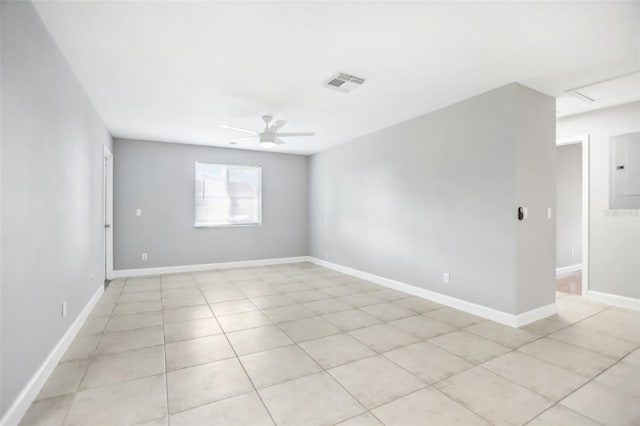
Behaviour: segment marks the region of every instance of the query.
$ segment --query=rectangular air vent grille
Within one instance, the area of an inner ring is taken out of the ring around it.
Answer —
[[[362,78],[347,74],[343,73],[338,73],[338,74],[329,79],[325,84],[325,86],[334,90],[345,92],[349,92],[355,88],[363,84],[366,81]]]

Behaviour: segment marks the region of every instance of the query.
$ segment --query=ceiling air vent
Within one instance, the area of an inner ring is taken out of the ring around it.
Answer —
[[[361,78],[346,74],[342,73],[338,73],[338,74],[329,79],[325,84],[325,86],[331,89],[346,93],[351,91],[355,88],[363,84],[365,80]]]

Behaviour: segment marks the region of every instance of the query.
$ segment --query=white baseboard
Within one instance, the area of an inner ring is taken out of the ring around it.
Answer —
[[[188,265],[161,267],[120,270],[113,270],[113,278],[120,278],[144,276],[149,276],[165,274],[205,271],[211,270],[263,266],[282,264],[303,262],[310,261],[309,256],[297,256],[299,257],[278,258],[231,262],[204,264]]]
[[[560,267],[556,268],[556,275],[560,275],[567,274],[573,272],[578,271],[582,269],[582,264],[574,264],[576,265],[571,265],[563,267]]]
[[[104,287],[101,285],[78,316],[52,350],[7,411],[0,422],[1,426],[17,426],[36,397],[74,339],[78,332],[104,292]]]
[[[596,302],[612,305],[635,310],[640,310],[640,299],[616,295],[608,293],[604,293],[591,290],[587,290],[586,299]]]
[[[310,257],[310,261],[318,265],[344,273],[382,285],[386,287],[429,300],[512,327],[520,327],[530,323],[544,318],[557,313],[557,307],[555,303],[550,304],[530,311],[515,315],[446,295],[397,281],[326,261],[312,257]]]

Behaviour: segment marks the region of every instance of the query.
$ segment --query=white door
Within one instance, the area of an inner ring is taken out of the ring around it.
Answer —
[[[104,281],[112,279],[113,271],[113,229],[112,225],[113,211],[112,200],[113,202],[113,155],[105,146],[104,150],[103,173],[103,217],[104,231],[103,235],[104,249]]]

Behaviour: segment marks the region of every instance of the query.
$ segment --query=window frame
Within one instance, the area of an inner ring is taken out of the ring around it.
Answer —
[[[262,197],[263,193],[262,182],[262,175],[263,169],[261,165],[221,163],[202,161],[195,161],[194,164],[193,199],[193,205],[194,209],[193,214],[193,228],[215,228],[238,227],[258,227],[262,226],[262,214],[263,210],[262,205]],[[220,224],[206,225],[197,223],[197,208],[196,192],[197,182],[198,164],[204,164],[244,169],[259,169],[258,186],[257,184],[259,204],[257,222],[232,224]]]

